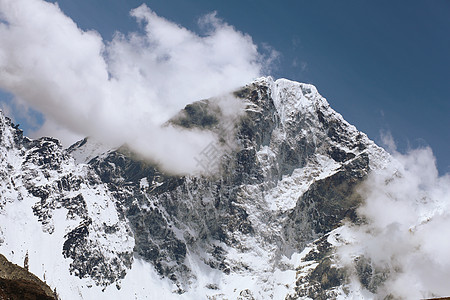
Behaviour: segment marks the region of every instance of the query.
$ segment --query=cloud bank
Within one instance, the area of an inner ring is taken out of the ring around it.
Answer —
[[[376,294],[376,298],[382,299],[390,295],[397,299],[417,299],[450,296],[450,232],[450,175],[439,176],[435,159],[430,148],[417,149],[405,154],[395,153],[395,146],[391,138],[389,142],[397,163],[389,165],[386,169],[370,175],[359,192],[365,199],[365,203],[358,210],[358,215],[367,222],[361,226],[351,225],[351,232],[353,239],[338,249],[338,255],[348,267],[355,272],[354,284],[359,284],[357,279],[358,267],[355,258],[360,257],[370,265],[370,280],[366,280],[365,288]]]
[[[271,57],[260,54],[252,39],[216,17],[214,13],[204,16],[199,23],[206,30],[206,34],[201,36],[157,15],[144,4],[130,12],[143,27],[143,31],[128,34],[116,33],[112,41],[106,43],[96,31],[83,31],[54,4],[39,0],[0,0],[0,88],[14,94],[17,100],[43,113],[47,121],[40,132],[67,135],[71,133],[92,137],[111,144],[125,143],[144,157],[160,163],[165,170],[177,173],[192,173],[196,168],[195,156],[216,138],[211,132],[181,131],[172,127],[160,126],[190,102],[222,94],[247,83],[260,75],[270,62]]]

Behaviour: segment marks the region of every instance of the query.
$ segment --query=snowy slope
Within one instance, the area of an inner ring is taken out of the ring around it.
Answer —
[[[2,174],[1,203],[2,212],[0,218],[2,241],[0,249],[12,262],[22,265],[26,253],[29,253],[30,271],[46,281],[50,286],[55,287],[64,299],[76,296],[81,286],[111,283],[111,279],[101,278],[110,275],[114,281],[121,278],[121,272],[131,264],[134,239],[126,223],[120,221],[113,200],[105,187],[87,165],[77,165],[73,158],[64,154],[57,140],[45,138],[35,141],[20,137],[21,133],[11,127],[10,121],[1,115],[0,123],[2,128],[1,155],[2,170],[7,170]],[[103,263],[96,266],[100,269],[89,272],[95,279],[87,278],[81,281],[71,274],[78,274],[82,271],[85,257],[88,261],[101,258]],[[116,269],[104,271],[112,266],[113,259],[117,264]],[[74,254],[81,257],[73,260]]]

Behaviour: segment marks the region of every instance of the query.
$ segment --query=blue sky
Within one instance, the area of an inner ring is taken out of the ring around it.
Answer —
[[[367,134],[372,139],[380,143],[380,132],[391,132],[401,152],[420,146],[430,146],[436,155],[440,173],[450,172],[449,146],[450,78],[450,2],[437,0],[429,1],[289,1],[201,1],[177,0],[173,1],[69,0],[59,0],[59,5],[65,14],[72,18],[82,29],[93,29],[99,32],[105,40],[110,40],[116,30],[124,33],[140,29],[129,14],[130,10],[145,2],[156,14],[201,34],[197,21],[201,16],[217,10],[217,16],[240,31],[249,34],[260,49],[267,47],[277,50],[280,55],[269,75],[277,78],[282,77],[316,85],[320,93],[326,97],[332,107],[343,115],[345,119]]]

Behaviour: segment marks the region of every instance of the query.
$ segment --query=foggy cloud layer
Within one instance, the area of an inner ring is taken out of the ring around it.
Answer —
[[[63,139],[75,134],[80,137],[89,136],[106,143],[116,145],[125,143],[146,158],[159,163],[167,171],[183,174],[195,172],[197,167],[194,157],[217,138],[210,132],[180,130],[169,126],[162,129],[161,125],[186,105],[191,102],[223,94],[247,83],[260,75],[270,62],[271,57],[261,55],[250,37],[218,19],[214,13],[205,16],[199,20],[200,26],[206,30],[206,34],[201,36],[157,15],[144,4],[129,13],[143,26],[143,31],[124,34],[117,32],[112,41],[106,42],[96,31],[83,31],[54,4],[39,0],[0,0],[0,87],[14,95],[17,103],[31,107],[43,113],[46,121],[38,133],[44,135],[52,135]]]
[[[450,296],[450,193],[450,175],[439,176],[435,159],[430,148],[411,150],[406,155],[394,151],[393,155],[396,162],[388,165],[386,169],[372,173],[362,186],[360,192],[364,199],[364,203],[358,210],[358,215],[367,222],[362,225],[351,225],[350,238],[345,245],[338,247],[338,258],[354,272],[353,284],[358,284],[355,257],[362,257],[371,267],[371,279],[367,284],[380,300],[391,294],[396,299],[417,299]],[[391,150],[396,147],[390,140]]]

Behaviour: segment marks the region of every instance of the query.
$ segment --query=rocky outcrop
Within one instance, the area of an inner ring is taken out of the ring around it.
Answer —
[[[17,300],[58,300],[56,293],[54,293],[48,285],[43,282],[37,277],[23,268],[8,261],[4,256],[0,254],[0,299]]]

